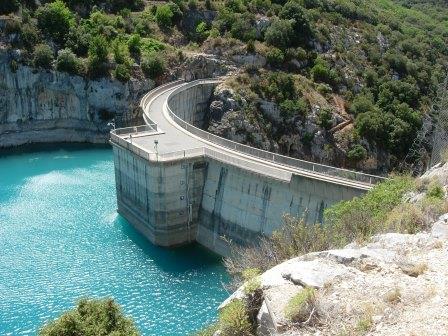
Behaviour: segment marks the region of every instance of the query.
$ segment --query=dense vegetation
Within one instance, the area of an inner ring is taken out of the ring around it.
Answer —
[[[86,336],[93,335],[137,336],[140,334],[131,319],[124,316],[119,306],[111,299],[81,299],[75,308],[66,312],[57,319],[44,326],[39,332],[39,336],[61,336],[84,335]]]
[[[228,0],[224,2],[180,0],[148,4],[142,0],[66,0],[44,1],[38,5],[33,0],[5,0],[0,3],[0,14],[11,15],[4,30],[9,37],[5,40],[14,48],[21,49],[23,62],[45,69],[54,69],[91,77],[112,76],[124,82],[132,78],[157,78],[184,59],[184,51],[213,52],[225,57],[234,53],[261,54],[269,61],[265,67],[269,72],[282,71],[294,76],[298,82],[309,81],[314,89],[325,96],[338,95],[355,121],[349,152],[349,160],[358,161],[366,157],[366,146],[361,140],[366,139],[370,145],[388,153],[393,168],[408,152],[417,132],[422,126],[422,115],[428,112],[438,83],[445,77],[448,57],[448,5],[442,0],[423,1],[419,0]],[[283,87],[274,85],[264,88],[268,97],[279,103],[285,119],[305,115],[311,102],[299,92],[292,96],[282,91]],[[322,126],[328,125],[328,111],[322,115]],[[216,11],[217,15],[206,18],[201,12]],[[309,141],[309,136],[304,136],[304,142]],[[250,113],[257,113],[256,107]]]

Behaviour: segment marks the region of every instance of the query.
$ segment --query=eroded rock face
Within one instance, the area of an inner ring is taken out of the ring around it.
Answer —
[[[91,80],[55,71],[38,70],[25,66],[19,66],[16,71],[11,70],[10,63],[11,55],[3,51],[0,55],[0,147],[7,147],[32,142],[57,142],[66,141],[89,142],[107,142],[110,127],[108,123],[114,120],[117,127],[141,123],[141,110],[138,106],[141,96],[154,87],[154,83],[149,80],[138,81],[132,80],[125,84],[112,79]]]
[[[440,302],[447,302],[448,295],[446,291],[448,272],[448,214],[444,214],[432,227],[432,231],[415,235],[391,233],[376,236],[365,246],[351,244],[343,249],[313,253],[286,261],[263,273],[260,277],[263,301],[257,317],[257,335],[269,336],[278,335],[340,335],[341,330],[355,330],[360,321],[369,321],[369,330],[376,335],[407,335],[417,331],[419,335],[429,335],[441,325],[447,326],[448,307]],[[320,322],[305,326],[292,323],[285,315],[285,308],[291,299],[305,287],[314,287],[317,291],[316,313]],[[233,299],[246,297],[242,287],[223,303],[222,308]]]
[[[329,150],[329,144],[333,143],[333,134],[319,126],[319,120],[320,106],[312,106],[310,113],[303,117],[293,117],[286,120],[281,114],[280,107],[276,102],[262,99],[257,100],[252,97],[250,102],[245,100],[245,97],[239,95],[224,82],[217,86],[211,101],[209,111],[209,122],[207,126],[208,131],[217,135],[262,149],[275,152],[293,157],[322,163],[338,165],[345,154],[344,149],[334,146],[333,150]],[[331,125],[334,127],[347,121],[334,113],[331,116]],[[258,118],[257,114],[263,117]]]

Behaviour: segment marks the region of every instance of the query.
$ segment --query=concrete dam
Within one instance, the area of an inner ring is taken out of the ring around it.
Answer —
[[[269,235],[282,225],[282,215],[286,213],[296,216],[303,216],[309,224],[321,223],[324,209],[334,203],[361,195],[383,178],[291,158],[244,145],[216,136],[201,129],[206,119],[209,102],[219,79],[209,79],[190,82],[176,81],[157,88],[147,94],[140,103],[144,113],[145,125],[113,130],[111,134],[111,142],[113,146],[118,210],[130,223],[154,244],[169,247],[196,241],[206,247],[222,255],[229,254],[229,242],[241,244],[249,243],[261,235]]]

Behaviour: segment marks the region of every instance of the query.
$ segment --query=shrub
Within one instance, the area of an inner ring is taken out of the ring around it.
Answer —
[[[244,270],[242,274],[243,280],[245,281],[244,292],[247,294],[251,294],[261,289],[261,282],[259,277],[261,273],[259,269],[257,268],[249,268],[245,270]]]
[[[385,222],[385,231],[396,232],[400,232],[405,233],[414,234],[423,230],[427,228],[427,223],[424,216],[423,212],[416,205],[408,203],[404,203],[397,206],[389,213]]]
[[[108,44],[106,40],[103,36],[95,36],[90,42],[88,53],[88,70],[90,75],[94,77],[106,75],[107,73],[107,67],[109,51]]]
[[[368,113],[376,110],[376,108],[374,104],[372,95],[361,94],[357,96],[356,96],[352,103],[350,107],[350,112],[355,115],[357,115],[361,113]]]
[[[265,40],[267,44],[274,46],[281,49],[285,49],[290,46],[292,41],[294,37],[294,30],[291,21],[287,20],[276,20],[266,29],[265,36]]]
[[[72,51],[68,49],[63,49],[58,52],[58,56],[56,62],[56,69],[59,71],[67,72],[71,74],[78,74],[81,72],[81,68],[82,66],[80,61]]]
[[[31,50],[38,43],[40,39],[38,33],[37,27],[34,26],[29,23],[25,24],[23,24],[20,33],[20,37],[22,44],[26,49]]]
[[[173,23],[173,17],[174,15],[172,11],[170,6],[167,4],[163,5],[159,5],[156,10],[155,17],[157,22],[160,27],[165,28],[171,27]]]
[[[347,153],[347,157],[350,161],[357,162],[364,160],[367,156],[367,151],[363,146],[359,144],[355,144]]]
[[[40,44],[35,47],[34,54],[34,66],[44,68],[49,70],[52,66],[52,62],[54,58],[52,49],[46,44]]]
[[[119,81],[126,82],[131,78],[131,72],[129,66],[125,64],[118,64],[114,70],[113,74],[115,78],[119,80]]]
[[[315,81],[319,82],[323,82],[333,86],[337,84],[338,82],[338,76],[336,72],[330,68],[330,66],[327,61],[320,57],[318,57],[315,62],[315,64],[311,70],[311,73],[314,80]]]
[[[38,27],[47,35],[51,37],[57,43],[61,44],[61,45],[65,42],[71,26],[74,24],[74,17],[72,13],[62,0],[56,0],[56,1],[48,3],[38,8],[36,15],[38,23]]]
[[[280,113],[282,117],[282,118],[287,119],[297,116],[305,116],[308,110],[308,106],[305,100],[302,99],[292,100],[287,99],[280,104]]]
[[[219,328],[221,331],[221,335],[226,336],[251,336],[252,334],[252,326],[251,326],[244,302],[241,300],[234,300],[231,302],[220,311],[219,316]]]
[[[112,47],[114,60],[117,64],[123,64],[128,65],[131,63],[128,45],[126,44],[122,41],[118,39],[116,40],[115,40]]]
[[[291,43],[295,46],[303,44],[310,39],[311,35],[311,30],[308,17],[306,14],[305,10],[298,2],[294,1],[288,1],[283,7],[279,14],[279,18],[287,20],[291,20],[294,32]]]
[[[165,64],[163,60],[158,54],[154,53],[150,53],[150,54],[145,56],[141,63],[141,68],[145,75],[153,79],[163,74],[165,70]]]
[[[377,185],[361,198],[357,197],[349,201],[340,202],[326,209],[324,213],[325,225],[331,226],[334,234],[334,240],[337,246],[343,246],[353,241],[363,241],[372,235],[383,231],[385,222],[390,211],[401,203],[404,194],[414,189],[415,183],[411,177],[405,176],[396,176]]]
[[[282,65],[284,61],[284,54],[281,49],[274,47],[270,47],[266,54],[266,58],[269,65],[276,67],[278,67]]]
[[[316,307],[316,293],[315,289],[310,287],[306,287],[297,294],[290,299],[285,308],[285,316],[293,322],[304,322],[308,320],[314,314]]]
[[[443,199],[445,195],[445,192],[442,185],[441,184],[438,180],[432,180],[428,186],[428,188],[426,194],[427,197],[439,199]]]
[[[39,336],[83,335],[117,335],[138,336],[139,333],[132,320],[124,316],[119,306],[115,303],[113,299],[81,299],[78,303],[77,307],[64,313],[61,317],[48,324],[39,330]]]
[[[332,120],[332,112],[328,109],[324,108],[319,112],[317,120],[318,125],[323,128],[328,130],[329,129],[330,129],[333,123]]]
[[[136,34],[132,34],[129,38],[128,43],[128,47],[130,52],[136,54],[140,54],[142,43],[140,35]]]
[[[207,25],[204,21],[200,21],[196,27],[195,32],[195,36],[197,41],[201,42],[207,38],[209,34],[208,27],[207,29]]]

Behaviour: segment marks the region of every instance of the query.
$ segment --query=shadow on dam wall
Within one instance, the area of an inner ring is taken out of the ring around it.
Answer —
[[[130,150],[114,143],[114,155],[118,210],[132,225],[154,244],[169,247],[196,242],[221,255],[227,255],[229,251],[229,241],[240,244],[253,244],[260,235],[269,235],[282,225],[282,216],[287,213],[296,216],[303,216],[308,224],[322,223],[324,209],[337,202],[362,195],[367,190],[348,183],[340,183],[335,179],[322,179],[317,176],[312,176],[292,173],[290,178],[277,178],[263,170],[263,166],[256,163],[249,165],[237,164],[223,156],[200,155],[163,161],[146,159]],[[205,119],[206,108],[216,84],[192,86],[168,99],[172,110],[179,117],[193,125],[202,125]]]

